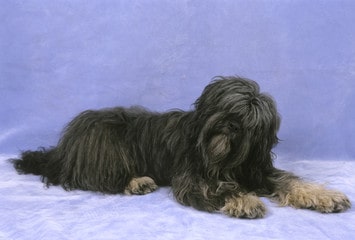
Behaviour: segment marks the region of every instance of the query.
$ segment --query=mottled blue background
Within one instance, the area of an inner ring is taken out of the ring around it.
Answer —
[[[142,105],[152,110],[163,111],[173,108],[190,109],[192,104],[213,76],[238,74],[258,81],[262,89],[274,96],[283,119],[279,136],[283,140],[276,150],[279,156],[294,159],[355,159],[355,129],[354,124],[355,110],[355,1],[347,0],[330,1],[323,0],[266,0],[242,1],[234,0],[214,1],[210,0],[148,1],[129,0],[113,1],[98,0],[26,1],[8,1],[2,0],[0,6],[0,153],[14,154],[21,150],[56,144],[63,126],[80,111],[120,105],[126,106]]]

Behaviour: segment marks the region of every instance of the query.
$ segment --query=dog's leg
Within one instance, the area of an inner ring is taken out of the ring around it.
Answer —
[[[295,176],[289,173],[279,170],[275,170],[275,174],[273,174],[272,181],[275,187],[272,198],[278,202],[283,206],[291,206],[297,208],[302,208],[315,210],[323,213],[342,212],[346,210],[352,206],[347,196],[340,192],[334,190],[330,190],[319,184],[312,183],[306,182]]]
[[[150,193],[156,190],[158,187],[152,178],[145,176],[142,177],[132,178],[128,185],[126,187],[124,193],[128,195],[134,194],[138,195],[142,195]]]
[[[209,182],[200,177],[184,175],[173,178],[172,187],[176,200],[184,205],[191,206],[199,210],[211,212],[216,211],[220,211],[230,216],[242,218],[258,218],[264,216],[266,209],[262,201],[253,193],[246,193],[236,182]]]

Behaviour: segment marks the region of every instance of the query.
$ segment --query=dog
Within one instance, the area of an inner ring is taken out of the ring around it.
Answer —
[[[312,209],[322,213],[342,212],[351,207],[350,201],[343,193],[328,189],[318,184],[307,182],[291,173],[273,167],[274,156],[272,149],[278,142],[277,134],[280,124],[280,119],[274,99],[266,93],[261,93],[258,85],[254,80],[234,76],[230,77],[217,77],[203,90],[202,94],[194,103],[193,110],[187,111],[176,110],[163,113],[150,112],[140,107],[125,108],[121,107],[84,111],[72,120],[64,130],[56,147],[22,152],[21,158],[10,160],[20,174],[32,173],[41,176],[41,180],[47,185],[60,185],[66,190],[80,189],[112,194],[121,193],[129,195],[134,194],[149,194],[161,186],[171,186],[172,192],[178,202],[202,211],[213,212],[219,211],[229,216],[250,219],[263,217],[266,212],[266,207],[259,197],[267,197],[283,206],[290,206],[297,208]]]

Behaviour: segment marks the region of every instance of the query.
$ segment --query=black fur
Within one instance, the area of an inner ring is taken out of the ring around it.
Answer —
[[[21,173],[30,173],[41,175],[44,182],[48,185],[61,185],[65,190],[78,189],[96,191],[107,193],[123,193],[132,179],[147,176],[152,178],[157,185],[170,185],[177,200],[184,205],[189,205],[201,210],[212,211],[221,209],[228,199],[250,193],[261,195],[277,196],[276,192],[287,188],[296,176],[274,168],[272,148],[278,142],[277,133],[280,121],[273,99],[266,94],[260,93],[258,84],[253,81],[237,77],[219,77],[206,87],[195,103],[192,111],[174,111],[163,113],[155,113],[136,107],[127,109],[120,107],[95,111],[84,111],[68,124],[57,146],[51,149],[43,149],[23,152],[21,159],[12,159],[14,166]],[[244,217],[261,217],[257,214],[244,214]]]

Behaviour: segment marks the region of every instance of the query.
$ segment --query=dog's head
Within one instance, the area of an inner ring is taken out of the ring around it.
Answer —
[[[236,77],[218,77],[210,84],[205,88],[201,96],[196,100],[195,105],[196,113],[201,124],[197,145],[203,155],[207,165],[217,165],[223,168],[233,168],[237,165],[243,164],[247,159],[249,164],[260,165],[271,160],[271,148],[278,142],[277,133],[280,122],[280,118],[277,112],[276,105],[272,98],[268,95],[260,92],[258,84],[252,80]]]

